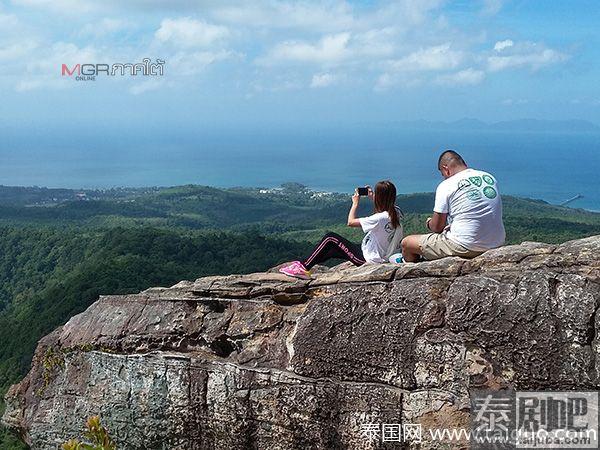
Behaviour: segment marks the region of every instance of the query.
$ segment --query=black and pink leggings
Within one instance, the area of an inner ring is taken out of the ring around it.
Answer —
[[[333,232],[328,232],[314,249],[310,256],[302,263],[309,271],[314,265],[322,263],[330,259],[342,259],[350,261],[357,266],[364,264],[365,260],[362,251],[361,246],[349,241],[343,237]]]

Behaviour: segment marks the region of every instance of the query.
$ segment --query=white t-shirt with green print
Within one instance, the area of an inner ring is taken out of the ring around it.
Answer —
[[[436,191],[434,211],[440,213],[447,213],[450,230],[446,232],[446,236],[451,240],[473,251],[483,251],[501,246],[505,240],[505,231],[502,218],[502,204],[496,179],[489,173],[469,168],[446,179],[440,183]]]

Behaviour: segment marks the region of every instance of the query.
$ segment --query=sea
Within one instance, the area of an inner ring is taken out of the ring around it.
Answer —
[[[437,158],[443,149],[453,149],[459,152],[471,167],[488,171],[497,177],[501,193],[543,200],[553,204],[560,204],[576,196],[582,196],[568,205],[600,212],[600,132],[538,132],[423,130],[368,129],[358,128],[341,130],[326,129],[296,130],[208,130],[195,132],[141,133],[84,133],[78,134],[6,133],[0,145],[0,181],[1,185],[60,187],[79,189],[197,184],[219,187],[276,187],[285,182],[294,181],[320,191],[352,192],[356,186],[371,185],[382,179],[392,179],[400,193],[432,192],[441,180],[437,167]]]

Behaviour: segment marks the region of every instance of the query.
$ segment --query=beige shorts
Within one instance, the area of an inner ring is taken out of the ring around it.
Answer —
[[[431,233],[422,236],[419,243],[423,257],[427,260],[434,260],[451,256],[457,256],[465,258],[473,258],[482,254],[484,251],[472,251],[461,245],[450,240],[445,233]]]

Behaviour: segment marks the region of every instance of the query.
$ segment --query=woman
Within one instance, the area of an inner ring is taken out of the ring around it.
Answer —
[[[379,263],[386,262],[390,255],[399,247],[402,236],[402,227],[400,223],[402,214],[395,204],[396,196],[396,188],[390,180],[377,182],[374,194],[370,187],[368,196],[374,201],[374,215],[362,218],[355,218],[360,198],[357,189],[352,197],[352,206],[348,215],[348,227],[361,227],[366,234],[361,245],[356,244],[335,233],[330,232],[326,234],[312,252],[309,257],[302,261],[295,261],[284,267],[280,268],[280,272],[296,278],[309,279],[311,267],[333,258],[344,259],[350,261],[356,266],[360,266],[365,263]]]

